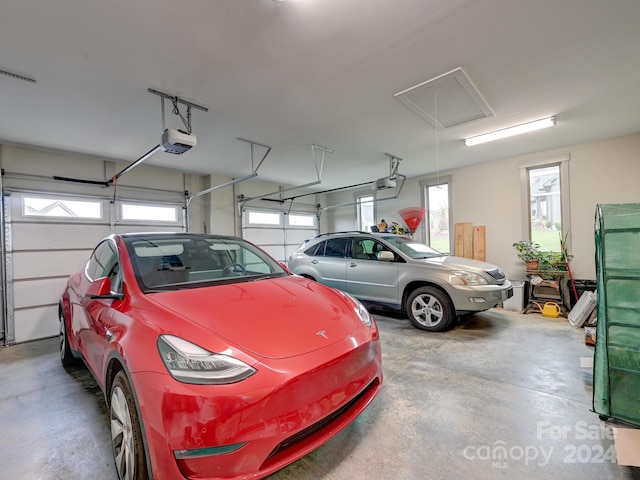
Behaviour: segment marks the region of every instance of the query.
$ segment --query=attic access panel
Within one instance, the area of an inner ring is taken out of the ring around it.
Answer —
[[[451,127],[482,118],[493,116],[494,113],[461,67],[459,67],[444,74],[395,94],[396,98],[417,114],[439,130]]]

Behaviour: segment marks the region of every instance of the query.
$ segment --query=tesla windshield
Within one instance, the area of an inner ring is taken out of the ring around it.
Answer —
[[[203,286],[212,282],[219,283],[239,282],[287,275],[286,271],[276,261],[254,246],[241,240],[202,235],[195,237],[184,237],[176,235],[163,237],[157,236],[126,238],[127,246],[138,282],[142,290],[147,292],[170,289]]]

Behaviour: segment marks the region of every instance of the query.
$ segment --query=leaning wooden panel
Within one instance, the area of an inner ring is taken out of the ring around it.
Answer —
[[[461,257],[465,256],[464,255],[464,243],[463,238],[464,232],[464,228],[462,223],[456,223],[454,227],[455,228],[454,249],[454,255]]]
[[[486,261],[486,253],[485,230],[485,226],[473,226],[473,259],[482,261]]]
[[[464,248],[463,252],[464,252],[463,256],[466,258],[473,258],[473,225],[471,222],[463,223],[464,234],[463,235]]]
[[[473,226],[471,222],[467,222],[463,223],[455,223],[455,235],[454,254],[457,256],[467,258],[472,258],[473,252]]]

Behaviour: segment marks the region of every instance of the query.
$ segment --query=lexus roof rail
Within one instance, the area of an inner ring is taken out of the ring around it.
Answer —
[[[315,239],[316,238],[323,236],[333,235],[340,234],[368,234],[372,232],[368,232],[353,230],[354,231],[329,232],[316,235]]]

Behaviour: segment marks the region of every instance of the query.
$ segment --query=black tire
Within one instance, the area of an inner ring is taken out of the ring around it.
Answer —
[[[454,325],[457,317],[450,300],[447,295],[437,288],[431,287],[420,287],[409,294],[406,302],[405,309],[409,319],[413,326],[421,330],[440,332],[451,329]]]
[[[68,367],[78,364],[78,359],[74,356],[69,343],[67,329],[67,324],[62,307],[60,305],[59,310],[59,336],[60,356],[61,362],[63,366]]]
[[[130,385],[124,372],[120,371],[115,377],[110,392],[110,404],[109,402],[112,448],[117,472],[120,480],[147,480],[148,476],[142,432],[133,394]]]

